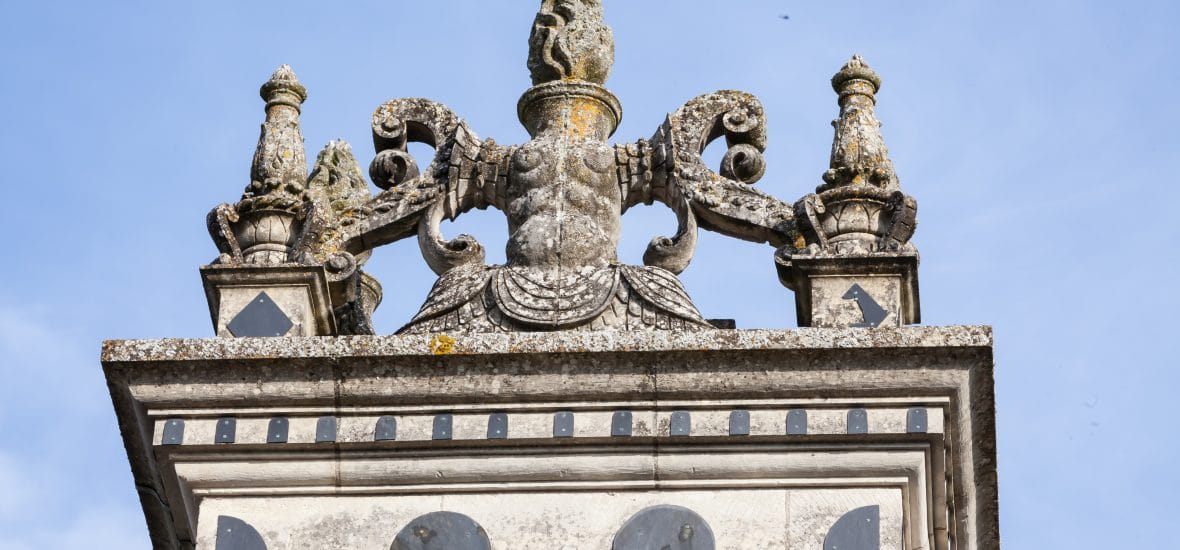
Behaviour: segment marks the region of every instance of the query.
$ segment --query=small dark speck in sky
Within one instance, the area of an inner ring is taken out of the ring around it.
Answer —
[[[780,19],[785,20],[789,20],[790,18],[790,16],[786,14],[783,14],[779,16]]]

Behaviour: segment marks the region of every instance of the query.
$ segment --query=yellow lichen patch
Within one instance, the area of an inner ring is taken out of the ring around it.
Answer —
[[[581,138],[593,135],[601,122],[604,114],[602,108],[593,102],[584,100],[576,100],[569,112],[569,121],[567,135],[577,138]]]
[[[455,339],[445,334],[438,334],[433,337],[430,342],[430,349],[432,354],[437,355],[446,355],[454,352],[455,343],[456,343]]]

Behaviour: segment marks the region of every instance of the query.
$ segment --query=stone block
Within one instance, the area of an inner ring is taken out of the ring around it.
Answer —
[[[918,257],[916,253],[874,253],[855,256],[797,254],[779,262],[780,281],[796,292],[796,313],[798,324],[803,327],[839,327],[872,328],[915,324],[920,322],[920,314],[917,271]]]
[[[334,334],[335,324],[327,278],[323,268],[318,266],[283,265],[277,266],[212,266],[201,267],[201,274],[216,335],[222,337],[265,336],[321,336]],[[268,331],[274,326],[286,327],[286,331],[277,334]],[[235,333],[235,320],[239,325],[247,327],[247,331]],[[263,327],[265,333],[249,329]]]

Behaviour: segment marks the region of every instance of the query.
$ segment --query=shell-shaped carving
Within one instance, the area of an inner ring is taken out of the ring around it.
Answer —
[[[506,266],[497,269],[493,279],[492,288],[496,303],[504,315],[524,325],[551,329],[572,326],[588,321],[599,315],[609,306],[618,282],[618,272],[610,267],[575,270],[544,269]]]

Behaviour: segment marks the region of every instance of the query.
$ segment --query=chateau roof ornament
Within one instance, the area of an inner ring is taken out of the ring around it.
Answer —
[[[800,254],[862,254],[906,250],[913,230],[914,201],[901,194],[872,111],[880,79],[856,56],[833,79],[842,107],[826,184],[793,206],[751,187],[765,172],[766,118],[760,101],[745,92],[721,91],[697,97],[666,117],[650,138],[614,145],[607,143],[623,116],[620,102],[604,85],[613,65],[614,37],[603,19],[602,0],[543,0],[530,35],[528,64],[533,84],[518,101],[518,116],[532,138],[522,145],[503,145],[480,137],[449,108],[427,99],[394,99],[379,106],[371,121],[376,154],[368,173],[381,192],[371,197],[347,143],[330,143],[307,175],[298,116],[307,91],[283,65],[261,91],[268,105],[249,186],[239,204],[218,206],[209,216],[210,231],[221,252],[218,267],[285,266],[322,267],[329,281],[335,333],[371,333],[370,317],[380,294],[376,280],[359,270],[375,247],[416,236],[425,260],[440,277],[420,310],[401,332],[514,331],[628,329],[694,330],[711,329],[676,276],[690,265],[700,228],[776,247],[780,273],[790,273],[793,258]],[[668,206],[678,218],[675,234],[653,238],[639,267],[620,264],[617,256],[622,214],[631,206],[655,202]],[[506,213],[509,231],[505,266],[486,266],[483,246],[468,234],[445,239],[439,223],[487,206]],[[717,171],[706,166],[701,154],[711,142],[724,136],[728,149]],[[424,169],[407,150],[408,142],[426,143],[436,151]]]

